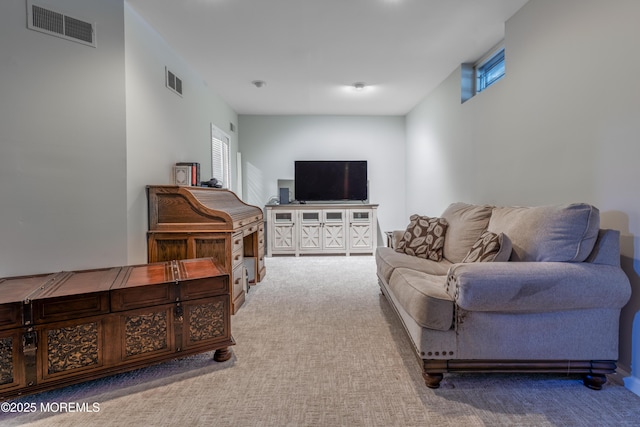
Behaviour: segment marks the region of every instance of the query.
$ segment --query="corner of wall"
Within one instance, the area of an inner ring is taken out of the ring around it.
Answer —
[[[640,396],[640,378],[634,376],[630,376],[623,379],[625,387],[635,394],[639,396]]]

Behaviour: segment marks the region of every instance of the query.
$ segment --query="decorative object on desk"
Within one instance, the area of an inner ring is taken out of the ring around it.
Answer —
[[[179,162],[175,164],[177,165],[175,166],[186,166],[191,168],[191,175],[190,184],[188,185],[194,186],[198,186],[200,182],[200,163],[194,162]]]
[[[179,166],[177,165],[173,167],[173,178],[174,184],[181,186],[191,186],[192,178],[192,170],[191,166]]]
[[[202,181],[201,183],[201,187],[221,188],[222,188],[222,183],[215,178],[212,178],[208,181]]]

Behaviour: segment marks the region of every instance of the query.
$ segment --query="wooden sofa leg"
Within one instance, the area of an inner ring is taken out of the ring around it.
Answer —
[[[603,385],[607,382],[606,375],[602,374],[585,374],[583,380],[584,385],[589,388],[595,390],[601,390]]]
[[[426,385],[428,388],[435,389],[439,388],[441,382],[443,378],[443,374],[441,373],[429,373],[423,372],[423,374],[422,375]]]

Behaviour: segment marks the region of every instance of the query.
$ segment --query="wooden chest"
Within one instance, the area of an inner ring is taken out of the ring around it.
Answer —
[[[216,350],[214,360],[223,361],[232,356],[227,347],[234,344],[230,328],[230,309],[231,299],[229,275],[221,270],[211,257],[122,267],[0,279],[0,398],[4,399],[21,394],[50,389],[148,365],[190,354]]]

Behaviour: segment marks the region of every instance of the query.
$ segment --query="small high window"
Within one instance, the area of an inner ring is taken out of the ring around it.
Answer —
[[[475,66],[476,86],[475,92],[479,93],[504,77],[505,73],[505,61],[504,48],[500,48],[487,59]]]
[[[505,76],[505,51],[504,44],[502,43],[492,49],[478,61],[474,63],[465,63],[461,64],[461,102],[463,103],[470,99],[480,92],[486,89]]]

